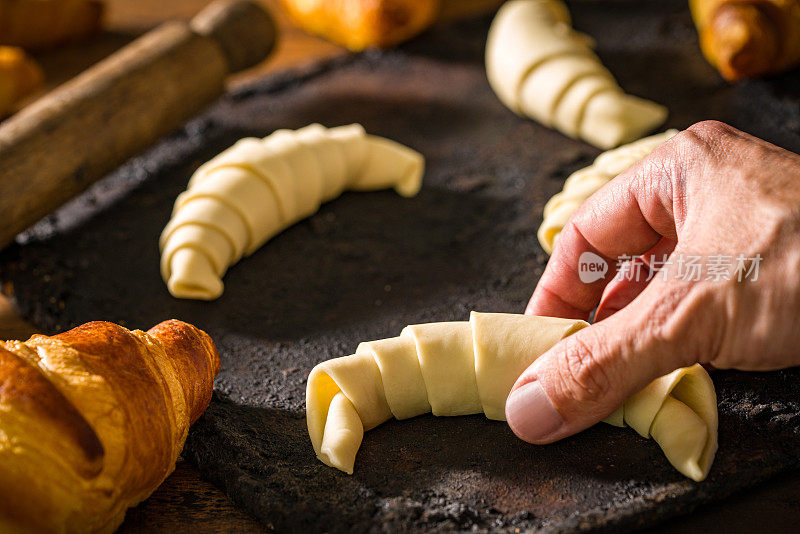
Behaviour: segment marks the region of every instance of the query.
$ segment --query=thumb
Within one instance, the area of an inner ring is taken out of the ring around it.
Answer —
[[[704,314],[698,313],[687,294],[689,288],[678,286],[666,291],[664,284],[652,283],[631,304],[609,318],[583,329],[561,341],[538,359],[519,377],[506,402],[506,418],[513,432],[525,441],[539,444],[550,443],[578,432],[602,420],[623,404],[626,399],[642,389],[653,380],[678,368],[695,363],[699,357],[698,343],[693,343],[690,334],[695,331],[703,335],[703,328],[695,329]]]

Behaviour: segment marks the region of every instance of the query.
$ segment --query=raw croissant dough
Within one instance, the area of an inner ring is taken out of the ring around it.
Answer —
[[[173,296],[180,298],[211,300],[219,297],[223,291],[222,277],[229,267],[256,250],[272,237],[298,221],[315,213],[321,204],[337,197],[345,190],[368,191],[393,188],[404,197],[415,196],[419,191],[424,170],[424,159],[421,154],[388,139],[369,135],[357,124],[327,129],[317,123],[295,131],[280,129],[264,139],[244,138],[198,169],[189,182],[188,189],[177,198],[172,216],[160,238],[162,276]]]
[[[664,106],[625,93],[592,50],[593,42],[591,38],[572,29],[569,11],[561,0],[513,0],[504,4],[498,12],[490,29],[486,46],[486,66],[489,82],[501,101],[516,113],[530,117],[573,138],[580,138],[600,148],[607,149],[635,140],[664,122],[668,113]]]
[[[584,321],[510,314],[472,312],[469,322],[445,322],[407,326],[398,337],[359,344],[355,354],[322,362],[311,371],[307,385],[307,424],[314,450],[321,462],[351,474],[364,431],[373,428],[391,418],[404,419],[431,412],[438,417],[484,413],[488,419],[505,420],[505,401],[515,381],[534,360],[563,338],[587,326]],[[699,481],[707,475],[717,447],[717,416],[715,391],[709,376],[700,365],[676,371],[655,381],[608,418],[607,422],[620,426],[627,423],[643,436],[655,438],[674,467],[686,476]]]
[[[584,201],[617,175],[648,155],[660,145],[678,133],[677,130],[672,129],[665,132],[651,136],[603,153],[597,157],[591,166],[578,170],[568,177],[561,192],[553,196],[544,207],[544,219],[538,231],[538,238],[541,245],[548,254],[552,253],[555,241],[571,215]]]

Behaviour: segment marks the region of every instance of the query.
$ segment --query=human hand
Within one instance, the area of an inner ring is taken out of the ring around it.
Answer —
[[[556,241],[554,252],[525,313],[586,319],[597,306],[596,323],[565,339],[535,361],[518,379],[506,403],[507,422],[519,437],[532,443],[549,443],[583,430],[603,419],[651,381],[680,367],[700,363],[744,370],[771,370],[800,364],[800,329],[795,325],[800,313],[800,157],[719,122],[705,121],[683,131],[593,195],[576,211]],[[582,253],[596,254],[610,266],[604,277],[591,283],[582,283],[579,268]],[[668,254],[668,264],[651,279],[619,279],[617,258],[644,255],[625,266],[646,272]],[[699,279],[685,277],[686,258],[702,258]],[[721,266],[718,258],[728,258],[731,263]]]

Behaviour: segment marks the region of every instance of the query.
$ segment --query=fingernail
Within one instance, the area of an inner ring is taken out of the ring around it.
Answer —
[[[562,418],[548,397],[538,380],[526,384],[517,389],[508,398],[506,404],[506,417],[509,425],[516,435],[525,441],[534,442],[545,439],[559,429],[564,423]]]

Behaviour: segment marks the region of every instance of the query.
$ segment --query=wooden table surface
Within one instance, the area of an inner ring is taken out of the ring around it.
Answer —
[[[220,490],[201,479],[197,470],[185,461],[179,460],[176,470],[150,498],[129,512],[119,532],[209,533],[224,532],[264,532],[264,528],[234,506]],[[190,18],[211,0],[107,0],[106,32],[91,42],[63,48],[37,56],[47,74],[47,88],[54,87],[121,47],[164,20],[176,18]],[[791,473],[715,505],[707,506],[690,516],[674,520],[659,528],[658,532],[692,532],[703,533],[729,531],[759,531],[769,524],[771,532],[793,532],[800,519],[800,473]],[[232,87],[264,75],[324,58],[347,53],[342,48],[307,34],[292,26],[278,5],[278,0],[257,0],[268,6],[278,21],[281,31],[277,49],[269,59],[262,64],[232,77],[229,83]],[[35,327],[20,318],[6,299],[0,295],[0,339],[25,339],[36,331]],[[488,0],[462,0],[471,3],[486,3]]]

